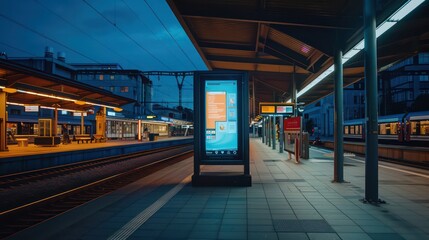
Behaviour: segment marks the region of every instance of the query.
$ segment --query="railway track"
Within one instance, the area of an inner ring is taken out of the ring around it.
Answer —
[[[122,155],[96,159],[88,161],[74,163],[57,166],[30,171],[11,174],[0,176],[0,189],[10,188],[11,187],[51,177],[55,177],[74,172],[81,171],[102,166],[119,162],[134,158],[145,156],[148,156],[152,154],[168,151],[180,148],[184,146],[190,146],[187,144],[167,148],[155,149],[145,151],[136,153]]]
[[[141,166],[132,170],[116,174],[60,193],[7,210],[0,212],[0,239],[10,236],[24,229],[39,223],[92,200],[140,179],[152,173],[192,156],[194,151],[189,150],[188,151],[164,158]],[[72,171],[69,169],[60,174]],[[127,155],[128,160],[132,155]],[[160,151],[166,151],[165,148]],[[86,166],[93,167],[97,165]],[[26,179],[35,179],[31,177]],[[147,151],[144,156],[148,155]]]

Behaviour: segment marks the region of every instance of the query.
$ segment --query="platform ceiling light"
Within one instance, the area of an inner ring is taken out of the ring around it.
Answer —
[[[426,0],[408,0],[396,11],[376,28],[376,36],[377,38],[391,28],[398,22],[406,16]],[[315,79],[309,84],[297,93],[297,97],[301,96],[324,79],[330,74],[334,71],[334,65],[333,65],[327,69],[323,72]],[[364,38],[360,42],[353,47],[346,53],[343,55],[342,62],[344,64],[361,51],[364,47]]]
[[[120,112],[124,109],[117,107],[116,107],[112,109],[116,112]]]
[[[79,105],[81,105],[78,103],[88,104],[96,106],[105,107],[113,109],[117,107],[94,103],[89,102],[85,102],[78,100],[51,95],[40,93],[23,90],[10,88],[7,88],[3,86],[0,86],[0,88],[3,91],[9,91],[9,93],[13,93],[17,92],[22,93],[39,96],[49,98],[58,99],[60,100],[73,102]],[[10,92],[10,91],[14,91],[15,92]]]
[[[31,105],[26,104],[11,102],[6,102],[6,104],[10,105],[23,106],[21,107],[29,106]],[[40,108],[49,109],[50,109],[54,110],[55,108],[55,107],[39,105],[33,105],[33,104],[30,106],[40,106]],[[57,110],[65,111],[76,112],[81,112],[78,110],[74,110],[62,108],[57,108]]]
[[[78,105],[84,105],[87,103],[85,101],[75,100],[74,103]]]
[[[2,90],[3,92],[10,93],[16,93],[17,91],[17,89],[13,88],[3,87]]]
[[[24,108],[25,104],[24,104],[12,102],[6,102],[7,105],[10,105],[23,106]]]

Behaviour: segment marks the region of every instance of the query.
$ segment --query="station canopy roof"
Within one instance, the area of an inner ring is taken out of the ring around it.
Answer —
[[[48,107],[59,107],[57,108],[79,111],[87,111],[95,106],[104,106],[118,110],[123,105],[134,102],[134,100],[113,94],[110,92],[91,85],[85,84],[78,81],[50,74],[9,61],[4,59],[0,59],[0,90],[8,93],[7,102],[28,105],[38,105]]]
[[[255,82],[255,94],[256,106],[260,102],[269,102],[285,100],[291,97],[292,80],[295,76],[297,90],[299,91],[309,84],[333,64],[334,52],[337,46],[345,53],[350,50],[363,39],[363,1],[348,0],[217,0],[167,0],[171,8],[210,70],[222,69],[250,71],[250,80]],[[429,50],[429,5],[427,0],[378,39],[378,68],[382,70],[394,63],[421,52]],[[344,87],[364,78],[363,50],[344,64]],[[298,102],[311,103],[333,92],[334,81],[332,73],[309,91],[299,96]],[[408,1],[402,0],[378,0],[377,5],[377,26],[384,21]],[[258,115],[258,107],[255,113],[251,113],[252,116]],[[251,94],[253,89],[250,83]]]

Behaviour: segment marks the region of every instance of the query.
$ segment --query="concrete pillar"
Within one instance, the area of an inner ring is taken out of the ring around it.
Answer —
[[[279,132],[280,130],[279,135],[279,153],[283,153],[284,149],[284,132],[283,117],[281,117],[283,116],[279,117],[279,128],[280,126]]]
[[[96,135],[100,135],[105,139],[107,140],[106,131],[106,109],[105,107],[101,107],[97,113],[96,120]]]
[[[7,126],[6,128],[7,114],[6,106],[7,98],[7,93],[0,91],[0,151],[8,151],[7,142]]]
[[[335,72],[335,78],[334,109],[334,163],[334,182],[344,182],[343,169],[344,161],[343,138],[343,77],[342,53],[340,50],[336,50],[334,58]]]
[[[269,117],[271,116],[267,117],[268,128],[267,129],[267,138],[268,146],[271,147],[271,143],[272,137],[271,138],[272,133],[271,128],[272,123],[271,122],[271,117]]]
[[[364,0],[364,38],[365,48],[364,50],[365,54],[364,58],[365,66],[366,108],[366,141],[365,145],[366,149],[365,182],[365,200],[372,203],[379,203],[378,190],[378,120],[377,77],[377,61],[376,26],[376,1],[370,0]]]
[[[294,116],[296,117],[298,113],[297,104],[297,96],[296,81],[295,77],[296,67],[297,66],[293,65],[293,69],[292,82],[292,98],[291,102],[295,104],[294,109]]]
[[[53,122],[51,128],[52,136],[55,137],[57,136],[57,132],[58,118],[58,104],[55,104],[55,107],[53,111],[54,111],[54,117]]]
[[[262,132],[262,143],[265,143],[265,117],[263,117],[262,120],[262,127],[261,132],[262,130],[261,134]]]
[[[81,112],[81,134],[85,134],[84,118],[84,112]]]
[[[271,131],[272,129],[272,149],[275,150],[276,148],[276,123],[275,125],[276,121],[276,117],[274,116],[271,117],[272,126]]]
[[[137,129],[138,133],[137,137],[138,141],[142,141],[142,119],[141,121],[139,118],[138,123]]]

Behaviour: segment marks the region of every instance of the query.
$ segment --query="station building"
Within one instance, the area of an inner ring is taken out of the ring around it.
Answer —
[[[65,53],[59,51],[55,59],[53,47],[46,47],[44,57],[34,58],[10,58],[12,61],[52,74],[72,79],[110,91],[114,94],[136,100],[135,104],[130,104],[123,107],[123,113],[125,117],[137,116],[151,111],[152,86],[152,82],[143,75],[141,71],[124,69],[119,64],[113,63],[102,64],[78,63],[66,63]]]
[[[151,104],[152,92],[152,82],[147,78],[138,70],[128,70],[124,69],[118,64],[72,64],[66,63],[65,53],[59,52],[56,58],[52,47],[46,47],[44,57],[26,58],[9,58],[10,61],[45,72],[46,73],[63,77],[101,88],[120,96],[135,100],[135,102],[126,105],[122,107],[122,111],[118,112],[108,109],[106,113],[108,117],[120,119],[126,119],[145,118],[145,115],[153,115]],[[41,108],[36,112],[29,112],[25,110],[23,106],[17,106],[8,104],[8,121],[7,128],[12,134],[25,135],[37,135],[39,130],[37,124],[39,118],[53,118],[54,112],[51,108]],[[81,115],[68,111],[60,111],[58,116],[59,132],[61,132],[61,125],[67,125],[70,133],[92,133],[91,127],[95,125],[95,114],[100,110],[97,106],[87,110],[84,122],[85,129],[81,130]]]

